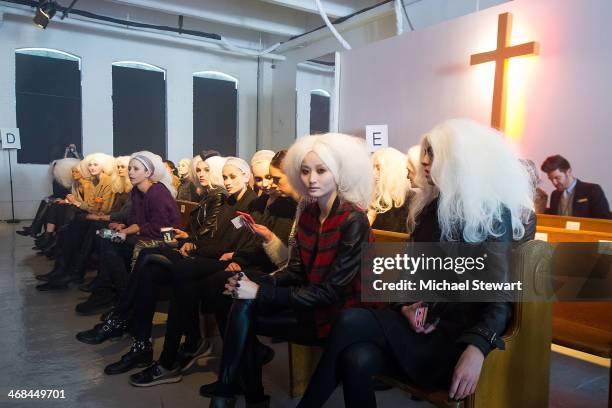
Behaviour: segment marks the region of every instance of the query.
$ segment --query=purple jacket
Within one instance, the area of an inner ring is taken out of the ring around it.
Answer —
[[[160,183],[156,183],[151,186],[145,195],[137,188],[133,188],[130,194],[132,203],[128,219],[128,225],[137,224],[141,230],[139,234],[143,239],[161,240],[162,236],[160,229],[164,227],[169,227],[180,228],[180,216],[176,202],[166,187]]]

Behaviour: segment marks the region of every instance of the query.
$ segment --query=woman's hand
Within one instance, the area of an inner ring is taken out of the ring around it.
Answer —
[[[87,214],[85,218],[88,220],[92,220],[96,221],[100,220],[100,216],[96,214],[90,214],[92,213],[88,214]]]
[[[248,278],[243,272],[239,272],[228,279],[227,283],[225,286],[226,289],[223,293],[227,295],[231,295],[233,298],[242,299],[255,299],[259,288],[259,286]]]
[[[406,305],[401,308],[401,312],[408,321],[411,328],[417,333],[430,334],[437,326],[432,324],[424,327],[417,325],[416,320],[416,310],[422,305],[421,301],[408,305]]]
[[[187,242],[183,244],[179,250],[179,252],[182,256],[186,257],[189,256],[190,252],[194,250],[196,248],[195,247],[194,243],[188,242]]]
[[[110,229],[118,232],[126,227],[126,225],[121,223],[111,223],[108,225],[109,229]]]
[[[224,261],[231,260],[233,256],[234,252],[227,252],[229,253],[224,253],[219,259],[220,261]]]
[[[273,239],[274,235],[266,226],[258,224],[251,224],[254,233],[260,237],[267,243],[268,243]]]
[[[189,237],[188,233],[182,230],[175,228],[174,227],[175,237],[177,239],[186,239]]]
[[[234,262],[232,262],[226,267],[225,271],[235,272],[239,272],[241,271],[241,267],[238,263]]]
[[[66,197],[66,202],[72,204],[76,202],[77,201],[74,195],[72,194],[68,194]]]
[[[452,379],[449,395],[449,399],[461,400],[474,393],[477,385],[484,360],[484,355],[478,348],[472,345],[468,345],[457,362]]]

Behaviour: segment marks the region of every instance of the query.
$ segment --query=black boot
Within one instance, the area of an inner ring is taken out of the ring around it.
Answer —
[[[33,248],[34,249],[42,249],[49,245],[49,244],[53,239],[55,235],[55,233],[49,232],[44,232],[40,237],[35,240],[35,244]]]
[[[30,236],[32,235],[32,231],[31,228],[26,226],[27,227],[23,227],[22,230],[16,231],[16,233],[22,236]]]
[[[122,356],[120,361],[107,365],[104,370],[105,374],[112,375],[124,373],[134,368],[142,368],[147,367],[152,364],[153,358],[153,351],[151,342],[147,340],[134,341],[134,342],[128,353]]]
[[[112,308],[116,300],[114,292],[105,289],[101,289],[91,293],[90,297],[84,302],[77,304],[75,308],[76,313],[83,315],[91,315],[105,312]]]
[[[209,406],[209,408],[234,408],[236,404],[236,398],[234,397],[218,397],[216,396],[211,399]]]
[[[45,274],[37,275],[36,274],[35,279],[46,282],[51,280],[53,279],[57,279],[59,276],[64,274],[63,267],[61,264],[61,259],[57,261],[56,261],[52,270]]]
[[[107,340],[120,340],[127,332],[127,321],[119,319],[112,314],[109,318],[102,323],[97,324],[90,330],[80,332],[76,334],[76,339],[83,343],[95,345],[96,344],[100,344]]]
[[[70,277],[62,273],[61,275],[57,275],[43,284],[37,285],[36,288],[39,291],[56,291],[68,289],[72,283]]]

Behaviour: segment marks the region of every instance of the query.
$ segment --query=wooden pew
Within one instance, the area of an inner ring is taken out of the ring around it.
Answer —
[[[581,231],[589,231],[607,233],[612,233],[612,220],[588,218],[542,214],[537,214],[537,225],[540,227],[549,227],[565,229],[571,229],[575,228]]]
[[[177,204],[181,218],[181,226],[183,229],[186,228],[189,222],[189,216],[193,209],[197,207],[198,203],[182,200],[177,200]]]
[[[553,306],[552,337],[554,343],[566,347],[608,359],[612,358],[612,301],[605,302],[555,302]],[[546,234],[538,237],[554,244],[566,242],[589,242],[612,241],[612,220],[606,220],[546,215],[538,215],[538,221],[537,232]],[[612,371],[611,369],[609,383],[608,406],[612,408]],[[580,230],[573,230],[565,228],[568,221],[580,224]]]
[[[499,408],[531,406],[544,407],[548,406],[548,394],[551,334],[551,304],[542,302],[514,303],[513,318],[503,337],[506,343],[506,351],[494,350],[485,361],[478,386],[475,394],[462,401],[448,401],[448,390],[429,390],[412,384],[406,379],[390,377],[381,377],[382,381],[402,389],[414,396],[428,401],[439,407]],[[540,241],[529,241],[513,251],[514,265],[522,279],[534,279],[535,275],[548,276],[551,267],[552,249],[550,245]],[[290,372],[290,395],[295,398],[303,394],[320,356],[320,350],[315,348],[289,344]],[[376,242],[400,242],[407,240],[407,235],[374,230]]]
[[[551,243],[566,242],[589,242],[612,241],[612,233],[601,232],[582,230],[584,231],[569,230],[564,228],[546,227],[537,225],[536,232],[540,234],[535,238],[540,239],[544,237],[546,241]],[[540,235],[545,233],[545,236]]]

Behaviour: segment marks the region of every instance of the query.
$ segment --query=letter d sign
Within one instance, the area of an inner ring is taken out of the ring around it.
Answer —
[[[1,149],[21,149],[20,140],[20,134],[18,128],[0,128],[0,133]]]

